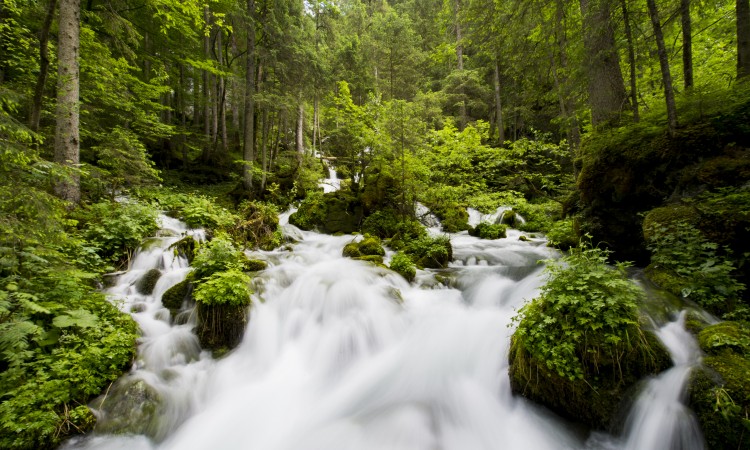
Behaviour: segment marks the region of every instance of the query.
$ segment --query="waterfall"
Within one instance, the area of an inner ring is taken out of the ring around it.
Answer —
[[[91,435],[68,441],[65,449],[153,449],[376,450],[572,449],[594,448],[584,431],[511,392],[507,360],[512,319],[524,302],[536,296],[544,279],[539,261],[556,256],[540,239],[520,242],[515,235],[488,242],[463,234],[452,235],[455,259],[446,270],[418,270],[417,281],[411,284],[387,269],[340,256],[352,236],[330,236],[300,230],[287,223],[287,213],[280,217],[285,234],[295,237],[293,248],[253,252],[253,257],[267,260],[268,268],[256,276],[250,318],[244,339],[236,349],[218,361],[197,348],[188,323],[172,322],[159,302],[162,291],[189,271],[178,258],[163,269],[164,286],[157,286],[152,296],[144,296],[131,289],[138,275],[130,272],[158,266],[170,258],[169,242],[178,238],[166,238],[136,256],[148,259],[121,276],[111,293],[122,300],[124,310],[132,311],[144,331],[136,367],[109,392],[110,397],[121,397],[138,424],[126,434],[105,425],[113,419],[100,410],[103,425]],[[602,441],[614,448],[629,448],[617,438],[605,435]],[[156,404],[154,414],[144,414],[144,398]],[[635,427],[627,435],[636,438],[651,432]],[[141,383],[139,395],[133,395],[135,382]]]
[[[319,187],[323,188],[324,193],[334,192],[340,189],[341,182],[338,177],[335,168],[325,159],[321,159],[323,163],[328,171],[328,177],[320,181]]]

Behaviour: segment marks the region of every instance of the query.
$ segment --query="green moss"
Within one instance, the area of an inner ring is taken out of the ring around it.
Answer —
[[[434,238],[425,235],[408,243],[403,250],[405,253],[409,254],[416,265],[421,268],[445,268],[453,258],[452,247],[449,236],[443,236]]]
[[[344,190],[323,194],[315,194],[310,196],[303,201],[296,212],[290,216],[289,223],[303,229],[308,230],[317,229],[321,232],[331,234],[339,232],[346,233],[358,231],[364,215],[364,210],[360,199],[349,191]]]
[[[359,258],[374,256],[379,258],[371,259],[364,258],[364,260],[374,261],[378,259],[382,265],[382,257],[385,255],[385,251],[379,238],[375,236],[366,235],[358,242],[351,242],[346,245],[341,254],[346,257]]]
[[[247,306],[235,305],[226,303],[222,304],[206,304],[198,302],[197,305],[198,324],[196,328],[196,334],[202,347],[208,349],[219,349],[224,348],[231,349],[237,346],[242,340],[247,322]]]
[[[238,208],[239,219],[232,228],[231,232],[237,242],[247,247],[254,248],[260,248],[264,250],[271,250],[281,245],[281,239],[278,216],[278,211],[275,206],[259,202],[255,202],[243,201]]]
[[[169,248],[174,250],[175,254],[181,256],[185,257],[188,261],[188,263],[192,263],[195,255],[197,244],[196,240],[191,236],[186,236],[170,246]]]
[[[180,310],[184,301],[191,295],[192,289],[192,285],[188,280],[184,280],[168,289],[162,296],[161,302],[164,307],[170,310],[171,315],[175,317]]]
[[[653,236],[655,231],[661,229],[669,229],[679,222],[686,222],[692,225],[697,225],[700,217],[698,212],[692,205],[678,204],[673,204],[652,209],[645,215],[642,227],[644,236],[648,242]]]
[[[381,266],[383,265],[383,257],[379,255],[365,255],[353,258],[353,259],[368,262],[374,263],[375,264]]]
[[[247,259],[244,263],[244,268],[246,271],[253,272],[263,271],[267,268],[268,264],[266,261],[254,259]]]
[[[151,295],[153,292],[155,286],[162,274],[158,269],[151,269],[144,274],[138,281],[135,286],[137,291],[141,294],[146,295]]]
[[[475,227],[469,229],[469,234],[472,236],[478,237],[482,239],[487,239],[491,240],[505,238],[506,234],[507,226],[502,224],[492,224],[485,222],[481,222]]]

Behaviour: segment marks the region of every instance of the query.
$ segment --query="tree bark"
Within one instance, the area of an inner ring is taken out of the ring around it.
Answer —
[[[48,48],[49,32],[56,8],[56,0],[49,0],[46,17],[41,30],[39,43],[40,55],[40,70],[35,88],[29,122],[29,128],[35,132],[39,129],[41,111],[44,91],[48,75],[49,63],[49,52]]]
[[[499,62],[496,58],[495,62],[494,73],[495,109],[496,107],[496,125],[498,132],[498,141],[501,146],[505,143],[505,134],[502,111],[500,77]]]
[[[664,88],[668,120],[668,126],[670,135],[674,136],[677,126],[677,115],[671,76],[666,48],[665,45],[657,8],[654,0],[647,0],[648,9],[654,32],[657,45],[659,60],[661,69]]]
[[[736,17],[737,39],[737,77],[742,78],[750,75],[750,0],[736,0]]]
[[[220,75],[216,75],[218,80],[216,100],[218,112],[217,119],[219,123],[218,125],[217,136],[220,129],[221,139],[221,156],[227,155],[228,151],[228,138],[226,114],[226,84],[224,76]],[[224,67],[222,36],[223,32],[219,28],[217,36],[217,58],[220,68]]]
[[[255,4],[255,0],[247,0],[247,34],[246,77],[246,83],[245,100],[243,156],[244,160],[243,169],[243,184],[246,190],[251,190],[253,186],[253,166],[255,157],[254,150],[254,115],[255,73],[255,19],[254,14]]]
[[[583,37],[586,60],[585,66],[588,78],[589,103],[591,108],[592,122],[595,126],[617,121],[621,115],[622,109],[627,101],[627,95],[621,70],[615,40],[614,31],[611,20],[611,3],[607,0],[580,0],[580,5],[583,21]]]
[[[633,38],[629,12],[627,6],[627,0],[621,0],[621,6],[623,14],[624,24],[624,28],[628,49],[628,59],[630,71],[630,98],[634,121],[639,122],[639,110],[637,84],[636,71],[636,62],[634,42]]]
[[[55,188],[56,194],[66,201],[76,204],[80,202],[80,176],[77,170],[79,159],[79,67],[78,63],[80,39],[80,0],[60,0],[59,6],[58,75],[55,144],[55,162],[71,167],[76,168],[66,179],[57,184]]]
[[[211,98],[210,75],[207,70],[203,70],[202,76],[203,92],[204,145],[202,159],[207,162],[211,156]],[[206,60],[210,59],[210,35],[204,35],[204,56]],[[209,5],[204,6],[204,21],[207,27],[210,27],[210,14]]]
[[[300,99],[298,101],[298,112],[296,134],[296,147],[298,158],[301,158],[304,153],[304,103],[300,95]]]
[[[262,172],[260,189],[261,193],[265,189],[267,176],[268,165],[267,167],[268,159],[268,138],[270,131],[270,126],[269,113],[267,108],[264,107],[262,117],[263,124],[261,140],[261,151],[262,153],[261,158]]]
[[[690,0],[681,0],[681,12],[682,26],[683,46],[682,50],[683,62],[683,70],[684,86],[685,90],[689,90],[694,85],[692,54],[692,25],[690,13]]]

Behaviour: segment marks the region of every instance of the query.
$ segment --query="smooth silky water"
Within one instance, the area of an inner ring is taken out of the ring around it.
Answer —
[[[676,367],[645,383],[643,392],[632,409],[622,438],[595,432],[590,438],[586,430],[510,393],[507,356],[513,316],[526,300],[533,298],[544,281],[540,261],[557,256],[539,237],[522,243],[519,231],[509,230],[507,238],[488,242],[463,234],[452,235],[455,259],[447,270],[420,271],[413,285],[391,271],[341,256],[343,246],[353,239],[302,231],[288,224],[288,212],[280,217],[286,234],[298,241],[291,249],[252,253],[252,257],[267,260],[270,266],[253,281],[253,305],[243,343],[219,361],[198,348],[189,309],[175,322],[161,304],[161,293],[184,278],[190,268],[167,247],[180,237],[165,238],[137,254],[129,272],[122,274],[110,292],[136,318],[143,332],[137,361],[131,373],[116,382],[106,396],[91,403],[100,418],[97,432],[67,443],[66,449],[144,449],[365,450],[582,449],[647,449],[701,448],[702,439],[690,411],[680,404],[685,376],[698,357],[698,348],[679,320],[664,324],[658,333],[672,352]],[[164,273],[151,297],[136,293],[133,285],[143,272],[156,267]],[[203,235],[166,218],[176,232]]]

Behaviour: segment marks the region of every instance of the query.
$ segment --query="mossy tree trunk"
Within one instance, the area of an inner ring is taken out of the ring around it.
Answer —
[[[585,68],[587,73],[588,81],[589,104],[591,108],[592,122],[595,126],[617,121],[621,114],[623,106],[627,103],[627,95],[621,70],[615,40],[615,35],[611,17],[611,3],[607,0],[580,0],[580,5],[583,24],[583,39],[586,56]]]

